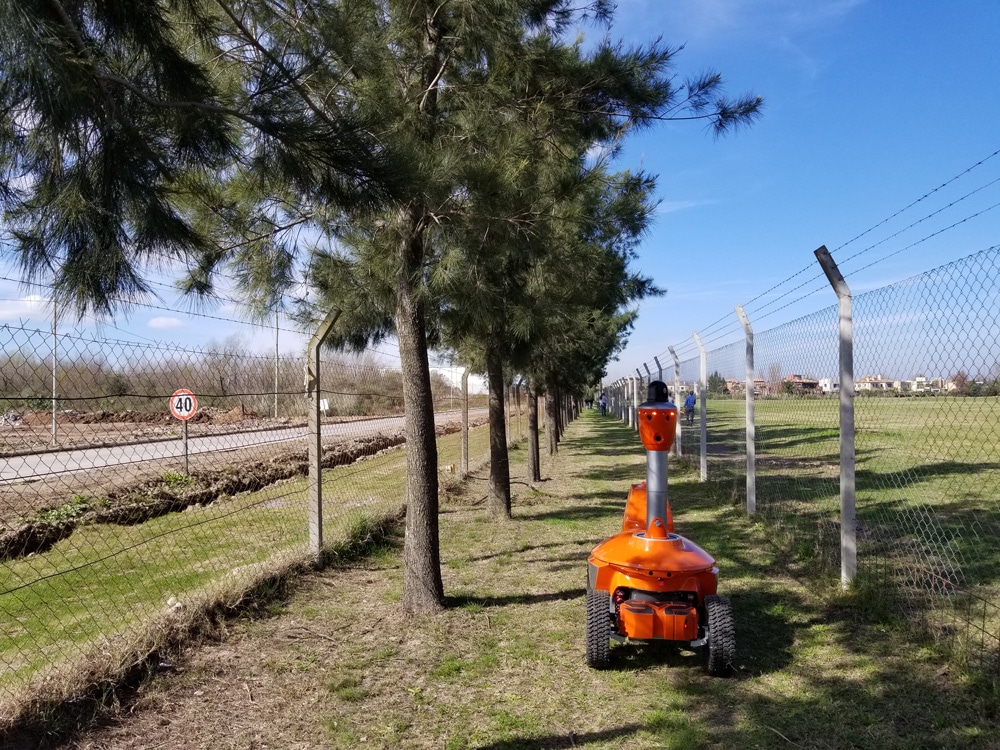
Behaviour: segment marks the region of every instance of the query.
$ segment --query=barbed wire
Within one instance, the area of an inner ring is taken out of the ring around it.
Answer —
[[[780,303],[790,295],[823,277],[823,273],[819,272],[797,285],[757,308],[750,308],[754,303],[807,272],[815,269],[815,264],[810,263],[802,268],[761,292],[742,305],[749,313],[753,311],[755,322],[787,308],[809,297],[826,287],[821,287],[788,301],[771,311],[764,313],[767,308]],[[1000,154],[999,148],[908,204],[837,247],[833,252],[837,252],[888,223]],[[844,259],[841,263],[845,264],[870,251],[992,186],[1000,182],[1000,178],[996,178],[968,192],[944,206],[931,212],[898,231]],[[704,344],[716,342],[741,332],[741,326],[732,319],[732,313],[727,312],[698,331]],[[906,246],[888,253],[861,268],[845,273],[845,277],[856,274],[981,215],[995,208],[1000,204],[996,204],[969,215]],[[678,355],[696,352],[698,347],[686,339],[673,344],[673,348]],[[664,349],[657,357],[665,356],[670,349]]]
[[[138,307],[169,312],[176,314],[227,322],[272,331],[276,330],[300,336],[307,336],[308,332],[302,330],[261,324],[255,322],[191,311],[182,310],[140,301],[130,303]],[[362,351],[389,357],[399,360],[399,354],[369,347]],[[36,286],[54,290],[55,286],[39,282],[32,282],[32,286]],[[8,281],[21,284],[20,280],[6,276],[0,275],[0,280]],[[104,323],[101,318],[88,314],[86,315],[100,325]],[[171,348],[180,348],[178,345]]]
[[[156,342],[148,343],[105,338],[98,339],[86,337],[80,334],[60,332],[57,337],[62,340],[68,340],[101,346],[112,344],[141,349],[153,349],[162,352],[233,358],[247,361],[274,362],[274,354],[252,354],[187,347],[169,342]],[[34,328],[6,323],[1,323],[0,329],[44,336],[52,336],[52,330]],[[279,356],[280,360],[289,360],[304,359],[304,355],[287,353]],[[343,354],[344,357],[359,357],[366,353],[384,353],[377,350],[366,350],[358,354]],[[341,363],[344,367],[374,366],[361,363],[354,365],[347,363]],[[338,364],[337,360],[321,359],[326,364]]]

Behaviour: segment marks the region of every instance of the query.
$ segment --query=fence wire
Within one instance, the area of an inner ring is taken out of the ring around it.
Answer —
[[[918,622],[958,657],[1000,679],[1000,248],[994,247],[908,280],[853,297],[858,580],[897,606],[909,621]],[[838,308],[835,304],[787,324],[754,335],[756,513],[800,560],[835,572],[840,566],[840,466]],[[738,502],[746,501],[746,344],[741,341],[707,351],[706,449],[709,481],[720,483]],[[681,444],[684,459],[696,463],[700,456],[700,409],[695,410],[694,425],[682,427]],[[698,390],[702,375],[699,355],[681,361],[681,401],[687,390]]]
[[[63,698],[142,659],[160,642],[188,629],[205,609],[234,604],[250,588],[308,559],[307,400],[304,391],[305,357],[249,354],[236,348],[214,351],[96,339],[13,326],[0,326],[0,722],[10,720],[35,696]],[[369,357],[323,359],[320,397],[323,416],[324,539],[334,549],[403,507],[406,480],[401,389],[399,368]],[[439,374],[433,380],[441,470],[451,473],[460,462],[460,387]],[[184,423],[170,413],[171,395],[182,387],[197,396],[197,411]],[[471,465],[483,463],[489,450],[486,427],[470,431]],[[485,423],[485,396],[473,397],[472,426]]]

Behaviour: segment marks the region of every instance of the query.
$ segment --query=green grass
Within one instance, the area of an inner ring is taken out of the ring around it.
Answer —
[[[594,750],[665,748],[933,748],[990,748],[1000,734],[1000,694],[954,667],[933,641],[919,639],[891,603],[866,586],[843,594],[834,575],[798,562],[769,524],[750,522],[724,489],[699,482],[696,470],[675,461],[671,467],[671,497],[678,530],[712,553],[721,571],[720,589],[733,603],[737,628],[737,671],[731,679],[708,678],[696,653],[669,644],[613,645],[609,670],[591,671],[584,662],[584,577],[589,549],[619,528],[628,485],[643,478],[643,456],[635,434],[617,422],[589,413],[569,428],[556,461],[544,460],[544,498],[518,484],[511,522],[489,519],[482,506],[458,503],[444,507],[440,522],[446,608],[437,615],[407,616],[398,607],[402,565],[399,547],[308,575],[286,601],[279,617],[230,625],[230,638],[191,657],[190,670],[143,685],[141,702],[124,708],[111,726],[78,738],[80,746],[112,746],[126,736],[153,745],[512,749],[585,747]],[[523,450],[512,455],[515,480],[523,479]],[[251,685],[256,699],[251,703],[229,686]],[[470,486],[468,496],[482,495],[484,482]],[[160,724],[169,708],[171,725]]]
[[[1000,632],[1000,446],[1000,399],[938,396],[934,398],[856,398],[856,480],[859,580],[915,622],[920,621],[962,661],[994,660]],[[761,399],[756,403],[757,510],[796,562],[826,571],[839,568],[840,520],[838,399]],[[734,502],[744,503],[744,402],[718,399],[708,402],[710,474],[714,484],[727,488]]]
[[[238,599],[241,592],[279,567],[308,557],[307,479],[300,479],[131,526],[85,525],[44,553],[4,563],[0,570],[0,605],[5,623],[0,645],[0,697],[31,695],[30,685],[49,670],[76,661],[91,669],[103,660],[111,673],[128,651],[145,643],[154,648],[158,623],[202,605],[206,598]],[[363,548],[367,555],[377,550],[381,520],[397,514],[405,495],[405,448],[323,472],[324,544],[331,558],[345,560]],[[442,463],[456,461],[460,453],[460,434],[451,434],[437,440]],[[75,518],[94,501],[80,495],[52,513],[59,518]],[[470,456],[479,460],[488,447],[487,429],[481,427],[470,432]],[[165,475],[170,486],[187,486],[192,479],[182,475]]]

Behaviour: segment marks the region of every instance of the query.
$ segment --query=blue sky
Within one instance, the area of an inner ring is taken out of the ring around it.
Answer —
[[[1000,149],[1000,59],[995,48],[1000,26],[1000,4],[991,2],[900,2],[761,0],[622,0],[615,28],[627,41],[639,42],[656,33],[671,45],[686,45],[675,59],[680,77],[710,68],[721,73],[731,94],[751,91],[765,97],[764,117],[751,128],[718,140],[693,123],[667,123],[635,136],[626,146],[620,165],[644,168],[659,175],[660,211],[636,265],[668,291],[666,296],[641,303],[639,320],[623,355],[608,367],[609,380],[630,374],[672,345],[683,360],[697,353],[690,333],[711,328],[709,349],[743,337],[733,306],[747,303],[805,267],[810,270],[745,307],[757,333],[836,303],[823,278],[789,294],[790,289],[820,273],[812,252],[825,243],[840,265],[854,294],[884,286],[1000,243],[1000,187],[999,154],[854,242],[848,242]],[[788,302],[818,287],[818,293],[778,311]]]
[[[684,359],[695,354],[691,331],[706,331],[710,348],[742,337],[733,307],[745,303],[757,332],[836,303],[822,279],[790,294],[789,289],[819,273],[812,251],[823,243],[833,251],[855,294],[903,279],[1000,243],[1000,191],[1000,155],[986,159],[1000,149],[1000,57],[995,50],[1000,24],[1000,3],[957,0],[946,2],[879,2],[859,0],[620,0],[612,36],[640,44],[659,36],[670,46],[685,45],[675,60],[679,79],[711,68],[723,74],[729,94],[752,92],[765,97],[764,117],[750,128],[717,140],[697,122],[661,123],[629,138],[617,166],[659,174],[660,208],[635,266],[668,291],[665,297],[644,301],[626,351],[608,367],[609,380],[629,373],[673,345]],[[273,350],[275,332],[172,310],[140,307],[127,319],[103,325],[105,336],[140,341],[169,341],[197,347],[238,335],[253,350]],[[44,300],[26,298],[17,284],[0,279],[0,322],[49,327],[51,314]],[[983,163],[853,243],[848,242],[985,159]],[[282,330],[278,347],[283,351],[301,351],[304,338]],[[161,287],[162,308],[184,308],[173,293]],[[219,318],[234,318],[234,311],[226,305],[203,311]],[[760,295],[801,269],[809,270],[769,294]],[[785,308],[786,303],[818,287],[818,293]],[[93,331],[95,322],[84,320],[76,328]],[[16,277],[16,270],[7,265],[0,276]],[[602,32],[589,28],[580,30],[591,37]],[[923,240],[965,218],[964,223]]]

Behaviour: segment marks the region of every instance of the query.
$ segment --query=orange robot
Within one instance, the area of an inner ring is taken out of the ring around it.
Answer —
[[[667,457],[674,438],[677,420],[677,407],[669,401],[666,384],[656,380],[649,385],[647,401],[637,408],[640,436],[647,453],[647,482],[631,485],[621,532],[594,547],[588,560],[586,635],[586,659],[590,667],[603,668],[609,664],[610,641],[676,640],[704,653],[707,672],[721,676],[731,670],[735,657],[735,631],[730,600],[717,594],[718,569],[713,558],[691,541],[675,533],[667,492]]]

